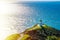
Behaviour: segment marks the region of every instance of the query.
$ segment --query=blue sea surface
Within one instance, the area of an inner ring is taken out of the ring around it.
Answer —
[[[31,18],[31,19],[29,19],[29,21],[28,21],[28,19],[26,19],[27,20],[27,24],[24,24],[27,25],[28,27],[33,25],[37,23],[39,23],[39,20],[43,20],[43,23],[49,25],[50,26],[57,29],[60,30],[60,2],[22,2],[22,3],[18,3],[18,4],[23,4],[23,6],[28,7],[33,10],[32,11],[30,10],[30,14],[29,15],[26,15],[24,14],[25,17],[27,17],[27,18]],[[31,22],[31,21],[33,21]],[[31,14],[31,15],[30,15]],[[30,22],[29,22],[30,21]],[[28,25],[27,24],[28,24]]]

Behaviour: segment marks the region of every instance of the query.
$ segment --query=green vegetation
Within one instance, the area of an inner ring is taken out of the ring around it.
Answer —
[[[45,40],[57,40],[57,37],[55,36],[47,36],[47,39]]]
[[[57,29],[51,28],[51,27],[44,24],[43,26],[42,24],[42,27],[38,24],[34,25],[33,27],[29,28],[23,32],[25,36],[26,34],[30,36],[27,36],[29,37],[23,36],[22,40],[24,39],[25,40],[60,40],[60,30],[55,30]]]
[[[37,24],[32,27],[25,30],[22,34],[23,34],[22,37],[19,35],[21,34],[13,34],[7,37],[6,40],[17,40],[21,37],[21,39],[19,40],[60,40],[60,30],[55,30],[57,29],[51,28],[52,27],[45,25],[47,24],[42,25],[42,27],[38,24]]]
[[[20,34],[11,34],[13,35],[9,35],[5,40],[18,40],[19,37],[21,37]]]

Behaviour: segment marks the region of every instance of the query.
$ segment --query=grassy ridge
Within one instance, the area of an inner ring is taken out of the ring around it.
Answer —
[[[60,40],[60,30],[57,30],[46,25],[42,25],[42,27],[38,24],[37,24],[32,27],[27,29],[23,32],[25,36],[26,34],[30,37],[22,36],[25,37],[27,38],[21,38],[24,40]]]
[[[37,24],[32,27],[27,29],[23,32],[21,33],[23,34],[22,37],[22,39],[20,35],[21,34],[13,34],[7,37],[6,40],[18,40],[18,39],[21,40],[60,40],[60,30],[55,30],[57,29],[51,28],[52,27],[45,25],[47,24],[42,25],[42,27],[38,24]],[[19,38],[20,38],[21,39],[19,39]]]

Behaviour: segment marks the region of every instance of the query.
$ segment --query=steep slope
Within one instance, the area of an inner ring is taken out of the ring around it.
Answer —
[[[11,34],[13,35],[9,35],[5,40],[18,40],[20,36],[20,34]]]
[[[42,24],[42,27],[38,24],[37,24],[32,27],[27,29],[23,32],[24,36],[20,39],[23,40],[60,40],[60,30],[57,30],[48,26],[44,24],[43,26]]]
[[[23,32],[20,34],[13,34],[7,37],[6,40],[60,40],[60,30],[57,30],[49,26],[48,26],[45,24],[41,26],[38,24],[37,24],[32,27],[27,29]]]

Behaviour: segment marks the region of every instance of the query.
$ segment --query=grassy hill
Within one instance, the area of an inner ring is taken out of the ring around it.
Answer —
[[[23,40],[60,40],[60,30],[57,30],[48,26],[44,24],[43,26],[42,24],[42,27],[38,24],[37,24],[32,27],[27,29],[23,32],[24,36],[20,39]]]
[[[4,40],[18,40],[18,39],[20,36],[20,34],[16,34],[18,33],[10,35]]]
[[[27,29],[23,32],[20,34],[13,34],[7,37],[6,40],[19,40],[17,39],[22,40],[60,40],[60,30],[57,30],[51,27],[46,25],[47,24],[42,25],[42,27],[38,24],[37,24],[32,27]],[[21,34],[22,34],[22,35],[21,36]]]

